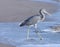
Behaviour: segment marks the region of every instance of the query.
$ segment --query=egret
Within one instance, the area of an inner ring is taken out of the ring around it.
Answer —
[[[35,15],[32,16],[23,21],[18,25],[21,27],[27,25],[29,28],[27,32],[27,39],[29,39],[30,26],[33,25],[34,25],[35,29],[35,30],[37,34],[41,41],[42,38],[39,33],[37,29],[37,23],[45,20],[45,16],[46,14],[50,16],[50,14],[45,10],[47,9],[40,9],[39,12],[39,14]]]

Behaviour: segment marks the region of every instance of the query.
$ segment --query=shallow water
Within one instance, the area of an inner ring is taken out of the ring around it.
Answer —
[[[33,1],[37,1],[49,3],[54,3],[60,6],[60,0],[30,0]]]
[[[18,23],[0,23],[0,42],[14,45],[18,47],[21,46],[21,47],[24,46],[22,47],[27,46],[32,46],[36,45],[36,46],[40,45],[41,47],[41,45],[52,44],[60,44],[60,33],[55,33],[48,31],[47,32],[45,31],[46,32],[42,31],[49,28],[49,26],[52,26],[58,23],[54,22],[41,22],[43,23],[38,23],[38,28],[42,37],[43,37],[43,40],[40,40],[36,34],[35,35],[34,29],[35,28],[31,27],[33,29],[30,29],[30,37],[35,39],[31,40],[28,40],[27,42],[26,37],[27,29],[29,28],[25,27],[19,27]],[[41,32],[40,30],[41,28]]]

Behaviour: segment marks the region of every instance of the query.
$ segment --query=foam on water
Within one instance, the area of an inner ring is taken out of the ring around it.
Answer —
[[[60,3],[53,0],[30,0],[33,1],[39,1],[51,3]]]
[[[60,44],[53,44],[41,45],[30,45],[32,44],[28,45],[18,46],[16,47],[60,47]]]

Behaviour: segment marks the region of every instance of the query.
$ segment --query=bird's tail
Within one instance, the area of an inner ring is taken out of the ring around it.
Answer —
[[[21,27],[25,25],[23,24],[22,22],[19,26]]]
[[[25,25],[24,22],[20,22],[22,23],[19,23],[20,28],[21,27]]]

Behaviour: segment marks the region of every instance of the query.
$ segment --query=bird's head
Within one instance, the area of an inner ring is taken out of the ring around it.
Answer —
[[[39,10],[39,14],[40,13],[46,14],[50,16],[52,15],[45,10],[47,9],[43,9],[43,8]]]

